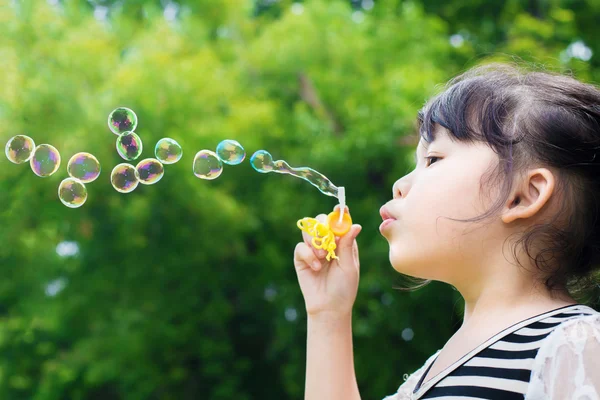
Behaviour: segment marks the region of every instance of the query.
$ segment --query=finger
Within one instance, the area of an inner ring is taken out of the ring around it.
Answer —
[[[338,246],[339,252],[340,261],[345,263],[349,263],[357,262],[358,251],[358,245],[354,249],[355,244],[355,240],[358,235],[362,230],[362,226],[358,224],[353,224],[350,230],[347,234],[340,238]]]
[[[320,260],[316,256],[312,248],[305,243],[301,242],[296,245],[294,253],[294,264],[298,270],[304,268],[302,267],[307,267],[313,270],[318,271],[320,270],[322,265]]]
[[[318,214],[316,218],[319,222],[324,223],[324,224],[327,223],[327,215],[325,214]]]
[[[310,248],[318,259],[323,259],[325,258],[327,253],[326,251],[322,249],[318,249],[313,245],[312,240],[314,238],[307,233],[303,231],[302,234],[304,243]]]

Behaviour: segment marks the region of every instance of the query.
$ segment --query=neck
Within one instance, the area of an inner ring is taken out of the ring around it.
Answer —
[[[542,283],[538,283],[519,268],[503,269],[502,273],[492,273],[478,280],[472,279],[467,281],[462,285],[454,285],[464,298],[465,304],[463,326],[484,326],[498,316],[517,322],[523,319],[561,307],[578,303],[568,293],[565,289],[550,291]]]

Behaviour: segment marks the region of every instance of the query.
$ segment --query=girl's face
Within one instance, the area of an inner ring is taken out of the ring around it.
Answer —
[[[490,224],[490,220],[476,223],[452,221],[445,218],[465,219],[478,216],[487,210],[497,194],[492,192],[490,196],[480,196],[483,175],[498,164],[498,155],[484,143],[469,144],[451,140],[446,129],[436,124],[436,139],[429,144],[422,139],[417,148],[417,166],[412,172],[398,180],[393,186],[393,199],[380,208],[383,219],[393,218],[394,220],[383,223],[380,229],[383,236],[388,240],[390,247],[389,255],[392,266],[399,272],[415,277],[443,281],[454,285],[465,279],[476,278],[472,274],[477,272],[492,248],[500,243],[502,224],[499,216],[497,222]]]

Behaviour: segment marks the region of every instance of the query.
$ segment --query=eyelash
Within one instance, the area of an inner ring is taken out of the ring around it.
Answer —
[[[431,162],[431,159],[438,159],[438,160],[442,158],[435,156],[428,156],[430,157],[425,157],[426,160],[430,160]],[[426,162],[426,166],[428,166],[432,164],[432,163],[427,164]]]

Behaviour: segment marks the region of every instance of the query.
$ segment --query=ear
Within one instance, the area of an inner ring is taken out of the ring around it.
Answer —
[[[527,172],[521,183],[510,196],[506,205],[502,213],[502,222],[509,223],[521,218],[530,218],[540,211],[550,198],[554,191],[555,183],[555,178],[553,173],[547,168],[538,168]]]

